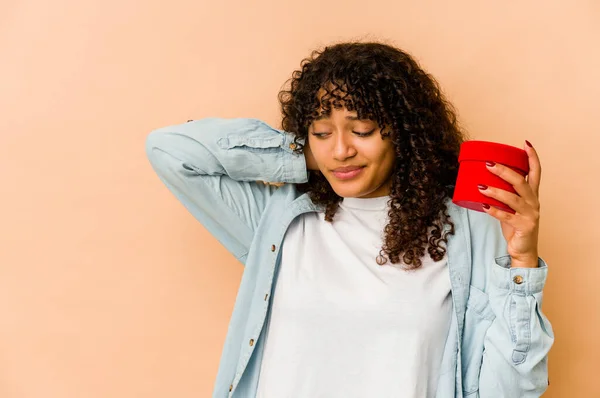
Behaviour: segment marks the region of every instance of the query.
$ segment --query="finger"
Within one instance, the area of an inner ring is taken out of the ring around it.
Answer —
[[[257,183],[262,183],[264,185],[270,185],[274,186],[279,187],[283,186],[285,183],[281,182],[271,182],[258,180]]]
[[[484,212],[492,216],[502,222],[525,234],[530,233],[538,228],[539,224],[539,218],[529,216],[525,216],[518,214],[513,214],[508,212],[485,203],[484,202],[483,207]]]
[[[517,194],[531,204],[535,204],[537,201],[537,196],[525,178],[525,177],[508,167],[494,162],[487,162],[486,165],[489,171],[506,181],[513,186]]]
[[[500,221],[508,224],[514,227],[517,227],[514,225],[517,218],[517,216],[511,213],[502,210],[488,204],[484,203],[483,208],[484,212],[492,216]]]
[[[528,183],[531,187],[533,191],[539,199],[539,189],[541,181],[541,163],[537,151],[533,147],[529,141],[526,141],[524,148],[528,155],[529,163],[530,170],[527,179]]]
[[[507,205],[521,215],[526,214],[533,214],[534,210],[530,204],[520,196],[508,191],[498,188],[493,187],[489,187],[483,184],[479,184],[478,187],[479,191],[484,195],[488,197],[493,198]]]

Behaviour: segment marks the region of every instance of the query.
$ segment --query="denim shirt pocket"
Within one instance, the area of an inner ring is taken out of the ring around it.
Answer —
[[[465,319],[462,346],[462,354],[463,390],[465,395],[476,393],[479,388],[479,378],[484,352],[484,341],[488,330],[496,316],[490,306],[488,294],[470,285],[470,291],[465,314]]]

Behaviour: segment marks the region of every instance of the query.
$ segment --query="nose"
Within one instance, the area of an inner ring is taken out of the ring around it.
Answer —
[[[341,162],[356,155],[356,150],[352,144],[351,137],[347,134],[343,132],[339,131],[334,141],[333,155],[335,160]]]

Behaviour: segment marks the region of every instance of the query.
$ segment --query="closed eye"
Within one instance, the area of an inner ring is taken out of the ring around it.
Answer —
[[[363,132],[353,131],[352,133],[359,137],[364,138],[368,137],[374,133],[376,129],[367,132]],[[321,133],[315,132],[311,134],[316,137],[321,139],[325,138],[331,134],[332,133]]]
[[[374,129],[368,132],[361,132],[353,131],[353,133],[359,137],[367,137],[373,134],[376,129]]]

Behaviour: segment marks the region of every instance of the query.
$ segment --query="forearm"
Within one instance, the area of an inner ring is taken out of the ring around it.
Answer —
[[[155,152],[166,153],[183,168],[201,175],[217,176],[225,175],[237,181],[254,181],[259,180],[292,183],[301,183],[307,181],[306,163],[302,154],[298,154],[293,151],[293,135],[272,128],[265,123],[255,119],[225,119],[209,118],[163,128],[154,131],[147,139],[148,155],[152,161]]]
[[[515,396],[522,397],[538,397],[546,390],[548,382],[547,356],[555,338],[550,323],[541,311],[542,290],[545,283],[547,267],[540,258],[539,267],[527,269],[512,268],[508,261],[495,267],[492,273],[492,282],[489,293],[491,306],[496,316],[486,335],[484,344],[485,350],[480,376],[480,388],[479,392],[481,397]]]

